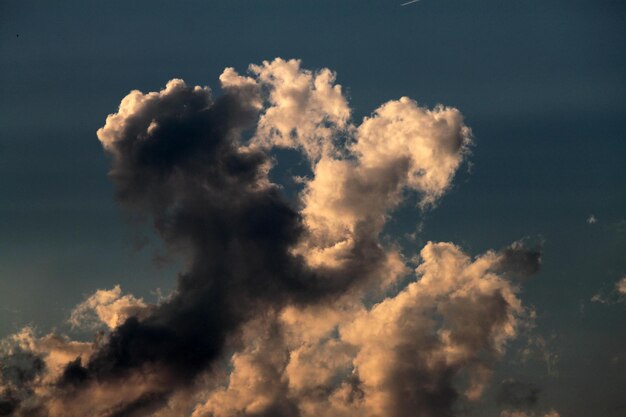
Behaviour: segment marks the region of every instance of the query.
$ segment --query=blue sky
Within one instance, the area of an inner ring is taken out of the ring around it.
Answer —
[[[357,122],[384,102],[406,95],[429,107],[440,103],[460,109],[475,138],[470,158],[456,175],[453,187],[434,209],[422,214],[411,200],[399,209],[385,231],[408,251],[415,251],[428,241],[452,241],[474,256],[524,238],[542,244],[542,269],[526,283],[522,299],[537,310],[537,334],[545,338],[549,352],[559,357],[550,373],[540,358],[522,366],[509,356],[496,368],[496,380],[511,377],[541,386],[540,407],[557,409],[563,416],[619,416],[626,412],[626,304],[590,302],[597,292],[607,293],[626,272],[626,5],[622,0],[568,1],[423,0],[405,7],[393,1],[277,1],[269,0],[92,2],[80,1],[48,2],[6,0],[0,7],[0,336],[6,336],[29,324],[45,332],[63,327],[72,308],[97,289],[121,284],[124,290],[154,301],[156,289],[171,290],[180,264],[153,262],[159,243],[147,232],[138,230],[114,201],[113,188],[106,176],[109,164],[94,133],[130,90],[159,91],[171,77],[217,89],[220,72],[229,65],[244,74],[248,65],[277,57],[301,59],[305,68],[331,68],[349,98]],[[284,179],[302,166],[288,153],[278,164],[276,176]],[[495,416],[497,407],[488,397],[484,411]],[[423,224],[414,241],[402,237]],[[598,222],[586,222],[592,214]]]

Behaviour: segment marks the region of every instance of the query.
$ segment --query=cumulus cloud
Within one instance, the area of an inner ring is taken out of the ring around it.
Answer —
[[[148,307],[141,298],[139,299],[130,294],[123,295],[120,286],[116,285],[112,290],[98,290],[73,309],[69,321],[72,326],[78,328],[97,328],[102,324],[106,325],[109,329],[113,329],[122,324],[130,317],[143,317],[148,314]]]
[[[429,109],[406,97],[385,103],[358,124],[351,121],[351,110],[333,71],[303,69],[299,60],[278,60],[250,66],[246,76],[229,67],[219,76],[223,94],[215,99],[208,87],[192,86],[174,78],[159,92],[130,91],[97,134],[111,161],[110,177],[120,204],[152,223],[170,254],[182,257],[185,267],[171,296],[154,306],[116,288],[96,291],[75,308],[69,320],[74,326],[104,328],[92,343],[84,343],[53,335],[37,338],[30,330],[11,339],[31,365],[3,373],[0,409],[14,416],[188,416],[201,417],[290,416],[366,417],[451,416],[458,401],[478,401],[490,380],[494,363],[500,359],[528,313],[518,296],[523,280],[511,279],[537,272],[541,254],[518,242],[498,252],[492,250],[474,259],[453,243],[429,242],[420,252],[420,264],[412,272],[398,246],[380,239],[386,222],[409,192],[417,193],[422,210],[433,208],[449,188],[471,145],[471,132],[458,109],[441,106]],[[302,179],[303,187],[296,204],[290,203],[268,176],[274,163],[273,148],[297,149],[310,164],[312,176]],[[14,381],[6,375],[24,375]]]
[[[491,375],[490,363],[502,355],[506,342],[516,335],[519,317],[524,312],[515,286],[492,271],[503,255],[490,252],[473,261],[456,246],[449,243],[428,243],[421,252],[422,262],[416,271],[421,279],[410,284],[395,297],[385,300],[357,318],[354,322],[342,329],[342,337],[359,349],[354,361],[364,394],[364,405],[368,411],[366,415],[382,415],[403,417],[411,415],[438,416],[452,415],[452,406],[460,394],[470,400],[479,399]],[[463,370],[469,375],[469,382],[462,392],[457,392],[456,379]]]
[[[326,305],[299,307],[290,306],[246,325],[244,349],[231,357],[232,371],[224,388],[213,391],[206,401],[194,410],[194,417],[221,416],[390,416],[452,416],[457,400],[477,401],[490,380],[492,365],[504,352],[507,342],[515,337],[527,312],[521,305],[516,284],[495,271],[506,256],[503,252],[489,252],[473,260],[451,243],[429,243],[421,252],[422,262],[416,270],[415,280],[398,293],[368,308],[349,295]],[[534,391],[522,399],[532,402]]]
[[[250,70],[258,80],[259,84],[270,90],[267,99],[268,105],[261,116],[257,128],[256,142],[268,146],[274,146],[302,149],[311,160],[318,159],[324,155],[334,154],[336,150],[337,132],[347,129],[351,111],[340,85],[334,84],[336,76],[329,68],[314,72],[302,68],[299,60],[285,60],[278,58],[270,62],[265,60],[261,65],[251,65]]]
[[[0,341],[0,415],[39,416],[46,416],[46,407],[42,404],[54,395],[54,388],[57,380],[62,376],[67,364],[80,358],[87,359],[93,350],[93,343],[73,341],[66,337],[53,334],[38,336],[33,328],[27,327],[17,333]]]
[[[346,158],[323,157],[315,163],[313,169],[313,179],[305,183],[302,212],[307,230],[306,238],[301,241],[299,251],[312,266],[327,265],[333,267],[342,264],[354,251],[364,247],[374,248],[391,210],[398,206],[405,195],[403,191],[412,190],[421,194],[421,206],[426,207],[435,203],[449,187],[453,176],[467,152],[470,141],[470,131],[463,123],[462,117],[456,109],[440,107],[430,110],[418,106],[414,101],[404,97],[399,100],[387,103],[378,109],[355,130],[354,140],[345,151],[352,157]],[[392,273],[389,281],[394,281]]]
[[[447,189],[467,150],[470,140],[470,130],[463,123],[463,117],[457,109],[439,106],[432,110],[421,107],[414,101],[405,96],[398,100],[388,102],[377,109],[372,116],[365,119],[358,129],[357,140],[351,150],[358,156],[362,166],[369,170],[388,172],[393,167],[404,166],[399,179],[403,185],[422,193],[422,205],[433,204]]]

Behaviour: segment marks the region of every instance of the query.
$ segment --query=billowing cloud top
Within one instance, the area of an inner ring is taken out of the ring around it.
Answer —
[[[121,287],[98,291],[78,305],[69,319],[74,326],[102,329],[93,343],[75,342],[57,335],[39,337],[30,329],[3,342],[3,357],[13,358],[0,374],[0,415],[31,416],[192,416],[196,417],[273,416],[453,416],[456,401],[478,401],[491,377],[492,363],[503,355],[508,341],[515,337],[526,312],[519,298],[519,282],[507,279],[513,272],[527,275],[538,270],[540,256],[517,243],[501,252],[490,252],[473,259],[452,243],[429,243],[421,249],[419,266],[412,272],[397,246],[381,243],[381,233],[390,214],[408,192],[418,193],[422,209],[432,208],[448,189],[471,144],[471,133],[458,109],[445,107],[425,108],[406,97],[383,104],[359,124],[353,123],[349,106],[332,70],[303,70],[299,61],[278,59],[251,66],[245,77],[228,67],[220,77],[223,94],[214,99],[208,87],[190,86],[175,78],[157,93],[130,92],[96,135],[111,158],[110,175],[120,204],[151,221],[170,251],[183,257],[186,266],[172,295],[154,306],[121,291]],[[281,186],[270,181],[274,147],[299,150],[312,168],[295,205],[281,195]],[[394,285],[407,276],[413,277],[404,288]]]

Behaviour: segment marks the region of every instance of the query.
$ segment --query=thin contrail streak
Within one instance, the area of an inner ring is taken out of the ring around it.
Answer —
[[[419,1],[421,0],[412,0],[410,1],[409,1],[405,3],[401,4],[401,6],[405,6]]]

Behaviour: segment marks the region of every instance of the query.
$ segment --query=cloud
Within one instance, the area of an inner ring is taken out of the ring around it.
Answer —
[[[38,337],[29,329],[13,337],[28,359],[43,361],[44,368],[17,384],[4,377],[0,407],[17,416],[73,417],[170,416],[253,416],[406,417],[418,411],[425,416],[451,416],[458,401],[478,401],[490,380],[492,370],[528,314],[519,297],[521,281],[511,277],[533,275],[540,266],[540,251],[527,249],[522,242],[472,258],[453,243],[429,242],[420,252],[420,265],[412,272],[398,246],[381,238],[387,220],[409,192],[416,193],[422,210],[433,208],[451,186],[455,174],[470,151],[471,133],[458,109],[440,106],[430,110],[405,97],[385,103],[357,125],[350,118],[351,110],[332,70],[304,70],[299,60],[278,60],[250,66],[247,76],[227,67],[220,77],[222,95],[214,99],[209,87],[191,86],[176,78],[158,92],[131,91],[96,134],[112,162],[109,175],[121,205],[152,224],[168,250],[168,256],[181,256],[184,266],[172,295],[153,306],[116,288],[96,291],[73,310],[69,322],[82,328],[104,327],[92,342],[76,342],[57,335]],[[272,151],[278,147],[299,150],[312,168],[295,205],[288,201],[269,175],[274,161]]]
[[[259,84],[269,90],[268,105],[261,116],[257,126],[256,142],[263,145],[302,149],[310,160],[316,160],[325,155],[333,155],[336,151],[337,132],[349,129],[350,108],[340,86],[335,84],[336,75],[327,68],[314,72],[302,69],[300,60],[285,60],[278,58],[270,62],[265,60],[261,65],[251,65],[250,70],[258,80]]]
[[[421,279],[410,284],[394,298],[385,300],[341,330],[343,338],[360,349],[354,360],[365,396],[364,405],[370,410],[368,415],[381,415],[403,417],[418,414],[426,416],[440,416],[453,415],[452,406],[461,394],[471,401],[479,398],[491,374],[490,363],[502,355],[506,342],[516,335],[519,317],[523,311],[515,286],[490,271],[503,255],[488,253],[473,261],[456,246],[449,243],[429,243],[421,251],[422,262],[416,271]],[[469,383],[461,393],[456,388],[456,379],[462,370],[469,374]]]
[[[521,411],[513,410],[503,410],[500,415],[500,417],[560,417],[560,415],[556,410],[551,410],[545,413],[538,415],[533,412],[529,413]]]
[[[330,304],[302,307],[287,306],[280,312],[249,323],[245,327],[244,349],[231,357],[232,370],[226,387],[213,391],[206,401],[194,410],[194,417],[219,416],[360,416],[381,416],[400,417],[416,415],[435,416],[454,415],[454,406],[459,400],[478,401],[489,381],[493,364],[503,355],[507,342],[515,337],[526,313],[520,302],[516,284],[493,271],[505,254],[490,252],[472,260],[455,245],[448,243],[429,243],[421,251],[422,262],[416,270],[415,280],[402,290],[369,308],[351,296],[342,297]]]
[[[602,289],[591,297],[590,301],[610,305],[623,302],[626,302],[626,275],[616,282],[613,288],[607,291],[606,289]]]
[[[529,314],[529,320],[525,323],[528,330],[526,344],[518,353],[522,363],[526,363],[530,358],[534,357],[539,359],[545,364],[547,375],[553,377],[558,377],[559,373],[559,365],[560,357],[554,347],[556,338],[556,334],[552,334],[547,337],[535,334],[531,331],[536,327],[534,321],[536,317],[536,312],[532,308]]]
[[[626,295],[626,276],[624,276],[616,283],[615,287],[617,291],[620,295]]]
[[[53,334],[38,337],[33,328],[27,327],[19,332],[0,341],[0,415],[39,416],[45,416],[43,402],[53,394],[56,380],[62,375],[68,363],[78,358],[88,358],[94,348],[92,344],[69,340],[69,338]]]
[[[214,390],[205,403],[194,410],[193,416],[205,416],[226,417],[236,415],[260,415],[295,416],[299,415],[297,403],[287,395],[288,385],[287,380],[281,377],[286,365],[289,361],[289,350],[284,347],[281,330],[270,316],[250,323],[244,331],[244,348],[232,356],[231,361],[233,369],[228,378],[228,387]]]
[[[71,314],[69,321],[72,326],[78,328],[89,328],[93,329],[97,328],[102,324],[106,325],[109,329],[113,329],[122,324],[130,317],[144,317],[149,313],[148,307],[142,299],[138,299],[130,294],[122,295],[120,286],[116,285],[112,290],[98,290],[79,305],[75,307]]]
[[[541,252],[540,248],[532,249],[527,248],[523,241],[517,241],[502,251],[500,260],[496,269],[502,273],[515,275],[523,277],[528,277],[538,272],[541,264]]]
[[[384,104],[355,130],[354,140],[345,151],[351,157],[337,158],[326,156],[313,164],[313,179],[305,183],[302,199],[304,205],[302,212],[307,233],[296,251],[303,255],[310,265],[335,267],[342,264],[356,251],[368,248],[375,250],[381,232],[391,211],[398,206],[405,196],[405,191],[410,190],[420,193],[422,207],[433,206],[448,188],[454,174],[467,152],[470,141],[470,130],[463,125],[461,114],[455,109],[438,107],[434,110],[423,109],[407,97]],[[392,273],[385,282],[390,283],[400,274]]]
[[[609,301],[605,296],[600,293],[597,293],[593,295],[590,300],[592,302],[597,302],[603,304],[609,303]]]
[[[509,379],[502,381],[497,394],[497,399],[498,403],[515,407],[516,408],[525,408],[535,406],[538,400],[539,394],[541,391],[538,387],[533,384],[521,382],[512,379]]]
[[[357,140],[352,149],[365,169],[377,171],[395,171],[392,167],[402,166],[400,181],[409,188],[418,191],[422,194],[421,205],[433,204],[448,188],[453,176],[467,152],[470,141],[471,132],[463,123],[463,117],[457,109],[439,106],[432,110],[422,107],[407,97],[403,97],[398,100],[388,102],[377,109],[371,117],[365,119],[358,129]]]

